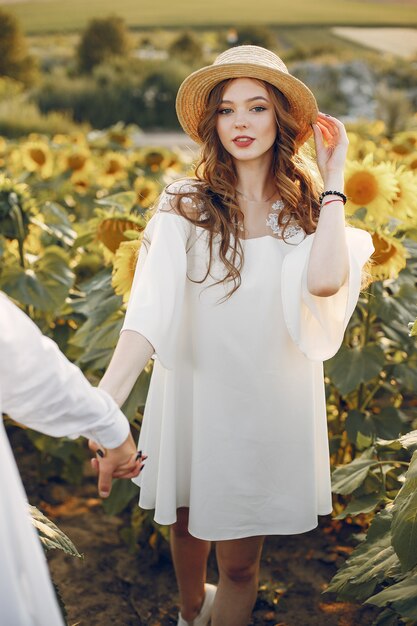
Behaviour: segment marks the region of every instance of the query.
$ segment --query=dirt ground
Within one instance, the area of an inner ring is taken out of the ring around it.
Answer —
[[[130,516],[109,516],[104,513],[96,491],[95,478],[86,464],[87,476],[83,485],[76,487],[57,482],[49,482],[39,487],[36,479],[35,456],[21,446],[22,437],[11,432],[15,454],[30,501],[51,518],[73,541],[84,559],[77,559],[57,550],[48,553],[52,577],[64,601],[69,626],[175,626],[177,614],[177,591],[168,544],[162,539],[156,552],[147,541],[139,545],[133,554],[122,539],[120,531],[129,524]],[[322,516],[316,529],[299,535],[267,537],[264,547],[258,597],[250,626],[368,626],[378,613],[377,608],[336,601],[334,594],[322,594],[337,568],[351,552],[354,544],[353,536],[360,528]],[[214,548],[209,559],[208,581],[216,584],[217,576]]]

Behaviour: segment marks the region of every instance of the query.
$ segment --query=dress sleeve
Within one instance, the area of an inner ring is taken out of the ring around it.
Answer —
[[[141,246],[125,318],[121,332],[125,330],[133,330],[144,336],[153,347],[157,357],[165,369],[173,369],[175,358],[178,335],[182,316],[187,270],[187,261],[186,250],[192,224],[185,218],[175,213],[161,210],[153,215],[145,230],[143,242]]]
[[[362,268],[374,250],[370,234],[362,229],[346,227],[346,238],[349,256],[349,271],[347,279],[338,292],[332,296],[326,297],[314,296],[308,291],[307,284],[308,261],[315,234],[310,235],[284,258],[282,270],[282,298],[284,317],[289,334],[301,351],[312,361],[324,361],[334,356],[342,343],[346,327],[355,309],[360,292]]]

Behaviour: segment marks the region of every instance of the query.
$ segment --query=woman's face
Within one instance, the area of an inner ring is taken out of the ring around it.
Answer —
[[[216,127],[219,138],[223,146],[235,159],[243,161],[250,161],[258,158],[271,151],[277,132],[277,127],[274,110],[267,91],[262,83],[250,78],[238,78],[229,83],[225,89],[218,109]]]

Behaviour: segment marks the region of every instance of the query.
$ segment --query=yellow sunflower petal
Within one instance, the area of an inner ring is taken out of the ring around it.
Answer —
[[[386,223],[391,213],[392,204],[397,196],[399,190],[397,179],[389,163],[382,162],[377,164],[373,163],[373,154],[368,154],[362,161],[348,161],[346,165],[345,174],[345,192],[348,198],[346,206],[346,210],[348,214],[352,214],[360,207],[366,207],[368,214],[376,224],[382,224]]]
[[[133,280],[136,264],[141,242],[139,239],[132,241],[122,242],[116,252],[113,266],[112,285],[117,295],[122,295],[124,303],[128,301]]]
[[[401,270],[405,268],[406,264],[406,259],[408,255],[407,250],[399,240],[393,236],[379,231],[375,231],[371,234],[375,250],[371,258],[370,272],[374,280],[396,279]]]

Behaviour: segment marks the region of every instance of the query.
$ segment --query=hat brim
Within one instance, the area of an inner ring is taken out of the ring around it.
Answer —
[[[210,91],[221,81],[230,78],[253,78],[265,81],[273,85],[285,95],[289,102],[292,115],[299,124],[300,130],[296,140],[298,146],[304,143],[311,135],[313,131],[310,125],[316,121],[318,114],[318,108],[316,100],[313,94],[307,86],[294,76],[279,70],[245,62],[208,66],[195,71],[184,80],[179,89],[176,100],[176,110],[179,121],[185,132],[196,142],[201,144],[202,140],[198,133],[198,126],[205,109]]]

